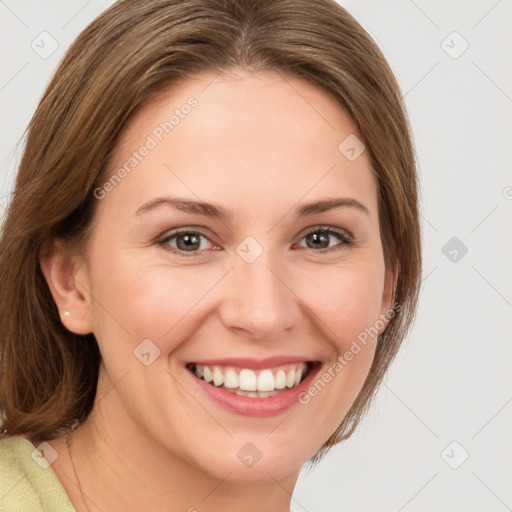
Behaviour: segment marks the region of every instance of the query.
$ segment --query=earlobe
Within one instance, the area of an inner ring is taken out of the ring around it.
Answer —
[[[60,241],[50,240],[44,243],[40,251],[39,258],[41,269],[60,314],[61,321],[68,330],[76,334],[84,335],[93,332],[91,320],[91,304],[88,299],[80,290],[83,286],[78,281],[78,273],[76,257],[73,257]],[[82,272],[81,281],[87,278]]]

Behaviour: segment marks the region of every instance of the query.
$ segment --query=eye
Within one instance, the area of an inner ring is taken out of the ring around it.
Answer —
[[[346,232],[323,226],[316,226],[305,233],[305,234],[301,240],[306,240],[306,244],[309,242],[312,246],[306,248],[314,248],[316,253],[317,252],[321,254],[341,249],[347,246],[355,245],[352,239]],[[329,246],[329,238],[334,238],[341,242],[333,246]]]
[[[305,248],[312,248],[317,252],[321,254],[341,249],[347,246],[356,245],[350,235],[343,231],[323,226],[315,226],[305,233],[301,239],[313,245]],[[208,249],[201,242],[202,238],[209,241],[209,238],[201,232],[189,229],[183,229],[167,235],[157,241],[157,244],[163,247],[164,249],[182,256],[193,256],[204,250]],[[339,243],[333,246],[330,245],[330,238],[338,240]],[[176,245],[173,245],[173,240]]]
[[[205,235],[197,231],[191,230],[182,230],[169,234],[156,242],[165,249],[184,256],[194,256],[199,251],[205,250],[205,247],[201,243],[201,238],[209,240]],[[171,245],[171,241],[176,240],[176,246]]]

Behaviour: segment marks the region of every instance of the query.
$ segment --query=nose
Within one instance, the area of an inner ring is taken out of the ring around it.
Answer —
[[[226,286],[224,299],[220,307],[221,320],[226,327],[250,338],[261,340],[278,340],[299,323],[302,316],[301,302],[293,290],[293,281],[290,271],[285,269],[269,251],[265,251],[254,261],[250,263],[236,255]]]

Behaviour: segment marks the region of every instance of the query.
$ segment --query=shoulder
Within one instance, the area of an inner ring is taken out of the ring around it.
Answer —
[[[43,456],[25,436],[0,437],[0,512],[76,512],[59,480],[47,460],[51,461],[59,456],[48,443],[47,453]]]

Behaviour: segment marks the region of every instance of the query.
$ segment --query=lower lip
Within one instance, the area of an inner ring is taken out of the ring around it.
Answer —
[[[199,378],[186,368],[186,371],[206,395],[223,408],[233,413],[244,416],[255,417],[269,417],[278,415],[283,413],[298,403],[299,395],[307,390],[320,368],[315,366],[306,377],[299,385],[273,396],[264,398],[253,398],[241,396],[210,384]]]

